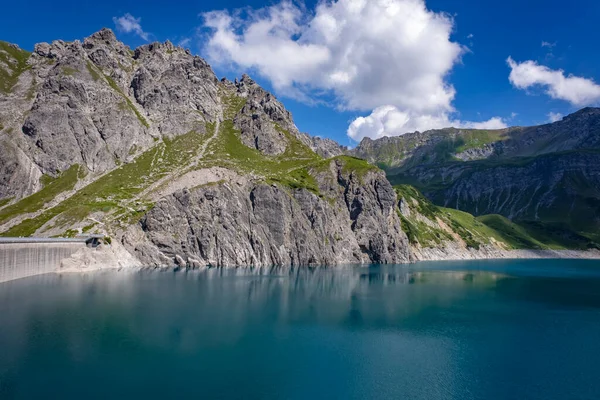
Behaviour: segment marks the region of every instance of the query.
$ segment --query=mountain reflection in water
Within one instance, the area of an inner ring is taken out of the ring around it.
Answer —
[[[600,263],[593,261],[533,261],[519,261],[421,264],[417,266],[350,267],[339,269],[255,270],[158,271],[118,272],[83,275],[41,276],[0,285],[0,398],[42,397],[50,386],[56,398],[143,396],[153,398],[169,396],[215,398],[451,398],[600,398],[595,365],[600,353]]]

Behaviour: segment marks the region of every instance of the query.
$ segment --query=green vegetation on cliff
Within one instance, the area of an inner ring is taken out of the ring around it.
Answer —
[[[142,154],[131,163],[123,165],[86,186],[64,201],[33,218],[23,221],[0,235],[5,236],[30,236],[52,219],[56,218],[54,225],[63,226],[85,220],[87,216],[96,211],[112,212],[116,220],[126,223],[139,216],[151,205],[144,201],[134,201],[137,195],[154,183],[186,164],[196,155],[207,135],[192,131],[171,140],[167,139]],[[72,167],[69,174],[64,173],[69,179],[61,177],[53,182],[41,191],[20,201],[20,202],[0,210],[0,218],[5,215],[14,216],[43,209],[43,204],[56,196],[60,191],[69,190],[75,185],[78,175],[73,176]]]
[[[0,92],[5,93],[10,93],[12,89],[17,82],[20,75],[28,68],[27,61],[32,53],[21,49],[1,40],[0,42]]]
[[[484,244],[489,244],[493,241],[508,249],[557,249],[587,249],[600,247],[592,240],[586,236],[578,234],[563,226],[537,222],[514,222],[500,215],[485,215],[477,217],[465,212],[453,209],[440,207],[435,205],[425,197],[415,188],[409,185],[397,185],[395,187],[402,206],[400,216],[402,220],[403,228],[412,244],[419,244],[423,247],[437,247],[445,240],[461,240],[469,247],[477,249]]]
[[[84,169],[78,165],[74,165],[65,171],[57,178],[52,178],[48,176],[43,176],[40,180],[43,185],[41,190],[15,203],[0,210],[0,223],[5,222],[19,215],[35,212],[43,208],[45,204],[50,202],[56,198],[59,194],[72,190],[79,179],[83,178],[84,173]]]
[[[206,155],[199,164],[198,168],[217,165],[237,171],[243,174],[250,174],[264,178],[267,182],[280,183],[293,188],[306,188],[318,194],[318,188],[315,181],[306,168],[311,165],[319,162],[323,159],[305,145],[296,137],[275,123],[273,127],[283,135],[286,145],[286,149],[282,154],[275,156],[268,156],[253,148],[246,146],[240,139],[240,132],[235,128],[233,119],[245,105],[245,99],[236,95],[224,93],[222,99],[225,106],[224,115],[225,120],[221,122],[218,134],[207,147]]]
[[[145,119],[127,96],[123,92],[114,80],[110,76],[104,75],[106,80],[111,88],[121,95],[126,102],[127,105],[130,109],[136,116],[141,124],[147,128],[150,126],[146,119]],[[94,80],[96,80],[93,67],[88,63],[88,69]]]

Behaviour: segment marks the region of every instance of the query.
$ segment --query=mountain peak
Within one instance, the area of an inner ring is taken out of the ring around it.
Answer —
[[[106,43],[107,44],[113,44],[117,42],[119,42],[118,41],[114,33],[111,29],[105,27],[100,30],[94,33],[85,39],[86,43],[88,41],[101,41]]]
[[[600,115],[600,107],[585,107],[567,116],[568,119],[568,117],[577,116],[583,116]]]

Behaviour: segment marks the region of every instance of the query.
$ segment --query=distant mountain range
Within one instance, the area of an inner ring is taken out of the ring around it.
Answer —
[[[586,109],[548,126],[489,131],[447,129],[364,142],[351,151],[330,140],[317,138],[299,131],[282,103],[246,75],[236,81],[218,80],[205,60],[169,42],[147,44],[133,50],[118,41],[112,31],[104,29],[81,41],[39,43],[32,54],[6,42],[0,42],[0,236],[72,236],[82,233],[101,233],[144,265],[187,267],[221,266],[328,265],[363,263],[399,263],[425,259],[508,257],[513,249],[586,249],[596,247],[598,216],[598,109]]]
[[[600,241],[600,108],[585,108],[555,123],[530,127],[517,127],[499,130],[443,129],[375,140],[365,139],[351,153],[385,169],[392,184],[412,184],[436,204],[465,211],[475,215],[500,214],[534,231],[550,232],[557,236],[555,240],[568,244]]]

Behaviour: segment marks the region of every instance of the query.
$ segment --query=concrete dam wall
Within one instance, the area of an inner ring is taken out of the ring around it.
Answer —
[[[60,268],[62,260],[69,257],[79,250],[85,247],[89,244],[89,238],[75,239],[57,239],[13,238],[2,238],[0,241],[0,282],[4,282],[31,276],[55,272]]]

